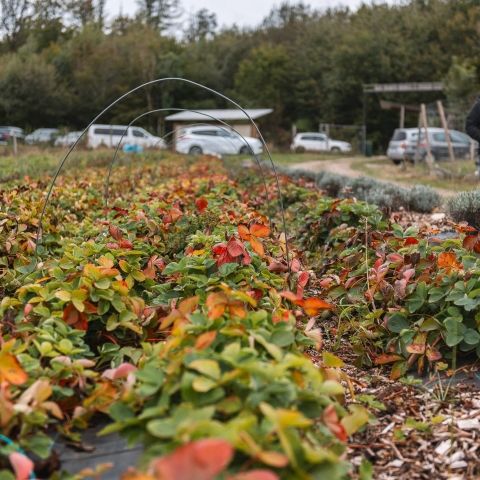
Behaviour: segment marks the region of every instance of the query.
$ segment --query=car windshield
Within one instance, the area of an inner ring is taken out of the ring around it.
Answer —
[[[407,136],[406,132],[401,130],[396,130],[392,138],[392,141],[401,141],[406,140]]]

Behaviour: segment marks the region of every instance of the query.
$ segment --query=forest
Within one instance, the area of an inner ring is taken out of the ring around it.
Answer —
[[[40,127],[62,127],[73,129],[83,127],[112,100],[140,83],[162,77],[185,77],[221,91],[246,106],[275,108],[262,129],[279,145],[289,143],[293,123],[300,130],[317,129],[319,123],[362,124],[364,104],[363,85],[369,83],[443,81],[445,88],[440,97],[448,107],[465,114],[478,91],[480,55],[480,6],[477,0],[413,0],[394,5],[366,4],[355,10],[340,8],[318,11],[301,2],[280,4],[255,28],[219,27],[215,14],[204,9],[187,13],[179,0],[139,0],[136,16],[106,15],[104,0],[0,0],[0,124],[17,125],[28,130]],[[147,89],[112,111],[105,121],[124,123],[147,108],[169,107],[208,108],[224,106],[218,100],[186,85],[167,84]],[[377,96],[369,96],[367,123],[369,135],[377,148],[384,146],[398,122],[398,112],[381,110]],[[409,103],[432,102],[439,97],[438,93],[384,95],[382,99]],[[154,132],[165,129],[161,118],[148,117],[146,126]],[[416,126],[417,118],[412,113],[407,118],[407,126]]]

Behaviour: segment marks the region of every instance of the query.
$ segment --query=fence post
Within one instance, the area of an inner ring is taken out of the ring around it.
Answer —
[[[455,161],[455,157],[453,148],[449,133],[449,131],[442,102],[442,101],[438,100],[437,102],[437,106],[440,117],[440,120],[445,133],[449,154],[450,159],[452,162]]]

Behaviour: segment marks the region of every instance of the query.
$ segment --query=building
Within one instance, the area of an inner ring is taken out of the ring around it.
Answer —
[[[183,111],[165,117],[165,121],[173,123],[174,139],[178,139],[178,133],[181,129],[186,127],[201,124],[217,125],[224,126],[220,121],[226,122],[235,130],[243,136],[258,137],[258,134],[248,118],[240,109],[209,109],[205,110]],[[256,123],[259,119],[271,113],[274,109],[244,109]]]

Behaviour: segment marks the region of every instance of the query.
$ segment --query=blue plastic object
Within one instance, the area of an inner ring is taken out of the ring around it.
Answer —
[[[143,148],[143,147],[139,145],[129,144],[125,144],[123,147],[123,152],[126,153],[142,153],[144,149]]]

